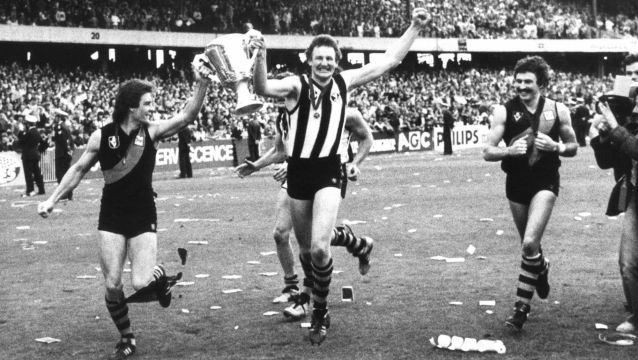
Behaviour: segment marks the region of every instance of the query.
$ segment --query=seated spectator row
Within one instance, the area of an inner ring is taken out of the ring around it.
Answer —
[[[226,33],[242,31],[247,23],[267,34],[310,34],[327,33],[335,36],[366,37],[391,37],[400,35],[407,26],[410,18],[406,0],[332,0],[314,1],[292,0],[216,0],[61,0],[55,1],[35,0],[31,1],[5,0],[0,6],[0,24],[84,27],[154,31],[172,31]],[[432,19],[429,28],[421,35],[429,37],[448,38],[453,37],[490,39],[499,38],[581,38],[638,36],[638,3],[634,0],[611,0],[601,4],[595,23],[590,1],[540,0],[424,0],[425,5],[430,11]]]
[[[60,110],[68,114],[76,146],[82,146],[94,130],[111,121],[113,99],[119,84],[130,77],[141,77],[153,82],[157,88],[155,95],[155,118],[161,120],[171,116],[182,108],[191,90],[192,79],[187,79],[181,70],[160,77],[158,73],[138,74],[107,74],[77,69],[71,71],[13,63],[0,66],[0,113],[1,151],[11,150],[16,137],[19,122],[28,114],[40,118],[38,125],[46,136],[50,132],[53,119]],[[488,124],[493,104],[500,104],[513,95],[513,72],[473,69],[468,71],[394,72],[353,92],[350,105],[358,108],[375,131],[427,130],[442,123],[442,111],[450,107],[458,109],[458,120],[468,124]],[[245,130],[249,117],[234,117],[235,93],[214,83],[195,125],[195,134],[198,139],[246,138]],[[571,106],[587,98],[596,98],[611,89],[613,80],[575,73],[556,72],[545,95]],[[266,105],[261,111],[253,115],[264,125],[264,136],[274,136],[275,122],[279,110],[273,99],[263,99]]]

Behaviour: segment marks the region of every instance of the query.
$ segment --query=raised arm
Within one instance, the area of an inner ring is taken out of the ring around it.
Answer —
[[[195,120],[200,110],[206,95],[206,92],[211,82],[208,76],[209,69],[205,65],[193,66],[193,69],[196,79],[193,94],[186,105],[179,113],[170,119],[162,122],[152,123],[149,127],[149,133],[152,139],[156,141],[172,136],[177,133],[186,126]]]
[[[281,98],[297,98],[301,85],[298,76],[293,76],[282,79],[267,79],[267,72],[266,47],[264,38],[261,34],[256,32],[251,36],[249,46],[257,52],[253,69],[253,83],[255,92],[262,96]]]
[[[94,166],[98,159],[98,152],[101,140],[101,130],[97,129],[90,137],[86,148],[80,159],[69,168],[61,180],[60,183],[48,199],[40,203],[37,208],[39,215],[45,218],[51,213],[55,204],[70,191],[76,188],[80,181],[90,169]]]
[[[369,82],[383,75],[399,65],[407,54],[417,36],[428,20],[428,15],[425,8],[419,7],[413,10],[411,24],[401,37],[390,46],[379,60],[366,64],[360,68],[344,71],[342,75],[347,85],[351,88],[359,86]]]
[[[500,161],[508,157],[515,156],[522,156],[526,154],[527,150],[527,135],[513,142],[510,146],[502,147],[498,146],[502,139],[505,131],[506,114],[506,110],[504,106],[497,106],[494,111],[494,117],[492,121],[487,143],[483,151],[484,160],[489,161]]]

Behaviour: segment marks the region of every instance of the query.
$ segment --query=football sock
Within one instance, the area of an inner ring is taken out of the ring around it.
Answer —
[[[295,275],[289,277],[285,276],[284,277],[285,289],[290,289],[299,290],[298,285],[299,282],[297,274],[293,274]]]
[[[331,277],[333,270],[333,261],[331,257],[327,264],[322,267],[315,265],[315,263],[312,263],[312,267],[314,275],[315,281],[315,286],[312,291],[314,308],[317,309],[327,309],[327,299],[329,292],[329,288],[331,281]]]
[[[526,304],[530,303],[534,293],[539,275],[545,268],[546,264],[542,254],[539,253],[538,255],[531,257],[522,256],[521,269],[520,269],[517,292],[518,301]]]
[[[333,235],[331,241],[331,246],[341,246],[346,247],[347,251],[355,256],[358,256],[361,250],[365,247],[366,243],[365,240],[352,234],[351,232],[347,231],[344,226],[338,226],[333,229]]]
[[[131,345],[136,346],[136,341],[133,333],[129,333],[131,334],[123,334],[121,337],[122,342],[126,343],[130,343]]]
[[[310,253],[300,253],[299,257],[300,261],[304,274],[303,286],[309,289],[313,288],[315,283],[315,279],[313,273],[312,262]]]
[[[165,273],[163,269],[159,266],[155,266],[153,270],[153,280],[146,286],[140,289],[126,299],[126,303],[140,303],[156,301],[158,298],[157,293],[162,290],[161,287],[163,287],[161,279],[165,277]]]
[[[123,337],[128,336],[132,337],[133,336],[128,315],[128,305],[124,300],[124,296],[123,292],[120,292],[118,301],[109,300],[105,295],[106,306],[112,319],[118,330]]]

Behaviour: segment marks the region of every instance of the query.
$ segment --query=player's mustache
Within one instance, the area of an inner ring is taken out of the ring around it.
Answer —
[[[517,92],[520,93],[525,93],[527,94],[532,92],[531,90],[527,89],[517,89]]]

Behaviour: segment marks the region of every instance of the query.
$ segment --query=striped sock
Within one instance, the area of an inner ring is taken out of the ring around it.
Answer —
[[[122,336],[122,337],[130,335],[132,338],[132,332],[130,322],[128,315],[128,306],[124,299],[124,295],[121,291],[118,301],[112,301],[105,297],[106,306],[115,325]]]
[[[525,304],[530,304],[532,298],[535,291],[537,280],[540,274],[546,265],[545,261],[541,254],[531,257],[522,256],[521,268],[519,278],[517,292],[517,297],[519,301]]]
[[[288,289],[299,290],[298,285],[299,282],[297,274],[295,274],[289,277],[285,276],[284,277],[285,289]]]
[[[129,333],[131,334],[123,334],[121,337],[122,342],[133,344],[131,345],[136,346],[136,341],[133,333]]]
[[[331,242],[331,246],[341,246],[346,247],[347,251],[357,257],[361,251],[365,248],[366,244],[364,239],[356,236],[349,231],[343,226],[338,226],[333,229],[333,236]]]
[[[329,288],[331,281],[331,277],[333,270],[333,261],[331,257],[326,266],[320,267],[312,263],[312,267],[315,279],[315,286],[312,293],[313,295],[313,300],[314,308],[323,310],[327,309],[327,299],[329,292]]]
[[[153,269],[153,280],[146,286],[136,291],[136,292],[126,299],[126,303],[140,303],[156,301],[158,298],[157,294],[162,290],[161,287],[162,282],[159,281],[161,278],[166,276],[164,270],[161,266],[157,265]]]
[[[300,261],[304,274],[303,286],[309,289],[314,288],[315,280],[313,273],[312,262],[310,253],[300,253],[299,257]]]

